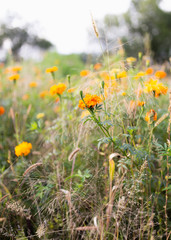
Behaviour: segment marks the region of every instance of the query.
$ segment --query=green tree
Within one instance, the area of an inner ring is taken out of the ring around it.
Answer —
[[[50,41],[46,40],[48,39],[40,38],[37,34],[33,33],[32,28],[30,25],[26,24],[24,26],[20,27],[13,27],[13,21],[17,18],[13,17],[12,18],[8,18],[7,21],[0,24],[0,48],[2,48],[5,40],[8,39],[11,41],[11,47],[12,53],[15,59],[19,59],[19,53],[22,46],[26,44],[31,46],[35,46],[41,49],[46,50],[53,46],[53,45]]]
[[[149,43],[150,41],[150,46],[154,59],[158,61],[162,61],[168,59],[171,54],[171,12],[165,12],[161,9],[159,5],[162,0],[132,0],[132,1],[128,10],[125,14],[117,16],[113,15],[107,15],[103,20],[103,24],[99,23],[99,29],[102,43],[106,45],[106,38],[108,41],[109,51],[112,43],[117,42],[117,38],[121,38],[126,50],[128,55],[133,55],[139,51],[143,50],[145,45],[145,51],[149,52],[149,46],[146,46],[148,44],[144,44],[148,38]]]

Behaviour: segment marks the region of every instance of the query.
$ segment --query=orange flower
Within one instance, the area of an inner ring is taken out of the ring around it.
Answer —
[[[165,78],[167,75],[164,71],[158,71],[155,73],[155,77],[161,79]]]
[[[46,69],[46,73],[52,73],[58,70],[58,67],[54,66],[50,68],[48,68]]]
[[[100,63],[96,63],[94,66],[94,70],[99,70],[102,66],[102,64]]]
[[[102,99],[98,96],[96,95],[86,94],[84,98],[83,99],[83,100],[80,100],[79,103],[78,107],[82,109],[85,109],[86,107],[88,108],[92,108],[96,105],[102,102]],[[84,100],[84,102],[82,101]]]
[[[27,156],[30,152],[32,148],[32,144],[27,142],[22,142],[22,143],[16,146],[15,148],[15,152],[16,156],[19,156],[17,157],[22,156]]]
[[[143,101],[139,101],[138,99],[137,104],[139,106],[144,106],[145,104],[145,102]]]
[[[75,91],[75,88],[71,88],[66,91],[69,93],[71,93]]]
[[[45,97],[46,96],[50,93],[46,90],[43,91],[39,94],[40,98],[44,99]]]
[[[4,114],[5,112],[5,110],[3,106],[0,106],[0,116]]]
[[[59,85],[53,85],[50,89],[50,94],[53,95],[57,94],[61,95],[65,90],[66,89],[66,85],[62,83],[57,84]]]
[[[33,88],[37,87],[37,83],[35,82],[30,82],[29,85],[32,89]]]
[[[149,68],[146,70],[146,74],[149,75],[153,74],[154,70],[152,68]]]
[[[26,94],[22,96],[22,98],[24,101],[29,99],[29,95],[27,94]]]
[[[88,70],[83,70],[80,72],[80,76],[83,77],[84,77],[90,74],[90,71]]]
[[[15,75],[11,75],[8,79],[11,81],[15,81],[19,79],[20,75],[18,74],[13,74]]]
[[[152,108],[150,111],[146,113],[145,120],[146,121],[150,124],[152,119],[152,122],[157,120],[157,114]]]

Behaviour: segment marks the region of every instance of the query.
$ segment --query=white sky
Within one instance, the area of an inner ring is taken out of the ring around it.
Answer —
[[[41,34],[52,42],[56,47],[58,52],[66,54],[76,52],[85,52],[89,49],[89,45],[88,36],[87,30],[92,28],[92,25],[90,12],[92,12],[94,19],[101,19],[107,14],[120,14],[126,12],[130,4],[130,0],[6,0],[1,3],[0,12],[0,19],[2,19],[9,13],[16,13],[21,16],[24,21],[29,22],[36,22],[40,23],[41,29]],[[171,0],[163,0],[161,5],[163,9],[171,11]]]

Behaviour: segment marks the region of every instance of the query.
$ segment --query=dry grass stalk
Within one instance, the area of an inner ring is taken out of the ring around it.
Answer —
[[[26,170],[23,174],[23,176],[25,176],[39,166],[43,164],[41,163],[36,163],[32,165],[28,168]]]
[[[167,113],[165,114],[160,118],[158,120],[155,124],[155,127],[157,127],[161,122],[167,118],[169,114]]]
[[[80,148],[76,148],[73,152],[72,151],[68,158],[68,161],[72,161],[73,158],[77,156],[76,155],[80,150]]]
[[[0,197],[0,202],[1,202],[10,195],[8,194],[4,195],[1,199]]]
[[[93,230],[97,230],[97,227],[93,226],[85,226],[83,227],[78,227],[74,229],[77,231],[86,231]]]
[[[91,13],[92,22],[94,31],[97,38],[99,38],[99,33],[95,22],[93,18],[93,15]]]

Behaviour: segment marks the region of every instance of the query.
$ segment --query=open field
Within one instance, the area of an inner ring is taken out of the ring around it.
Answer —
[[[117,54],[111,56],[105,55],[92,64],[83,64],[75,55],[70,58],[56,59],[56,55],[50,55],[40,63],[29,62],[17,63],[10,59],[7,63],[0,66],[0,92],[1,96],[0,105],[0,239],[45,239],[72,240],[83,239],[142,240],[171,239],[171,222],[169,218],[171,211],[169,173],[171,154],[170,132],[171,116],[171,94],[169,87],[171,78],[170,74],[171,64],[153,65],[149,58],[137,53],[137,58],[125,56],[122,46]]]

